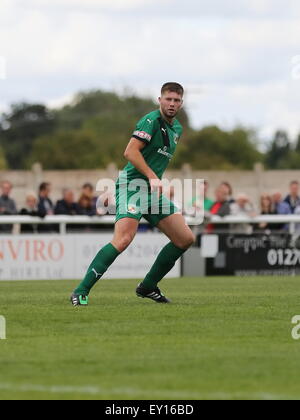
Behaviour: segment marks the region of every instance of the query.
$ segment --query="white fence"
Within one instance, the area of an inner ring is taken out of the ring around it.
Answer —
[[[113,227],[115,220],[114,216],[93,217],[79,216],[49,216],[44,219],[27,216],[0,216],[0,225],[14,225],[14,235],[5,233],[0,235],[0,280],[33,280],[64,279],[81,279],[97,251],[107,243],[111,241],[112,234],[108,232],[90,233],[66,233],[68,225],[103,225]],[[133,243],[117,260],[107,274],[107,278],[142,278],[150,268],[161,249],[168,241],[167,237],[158,232],[150,232],[146,233],[139,233]],[[289,225],[289,232],[296,239],[300,234],[300,216],[290,215],[286,216],[261,216],[253,218],[230,216],[223,218],[214,215],[208,222],[218,226],[225,224],[233,225],[240,224],[257,225],[261,223],[274,224],[284,224]],[[18,225],[60,225],[59,234],[16,234]],[[182,269],[180,260],[167,277],[180,277]],[[200,231],[202,227],[194,218],[187,218],[187,223]],[[195,249],[195,261],[199,271],[200,252]]]
[[[59,225],[60,229],[59,230],[60,234],[66,234],[66,226],[69,225],[109,225],[113,226],[115,221],[115,216],[108,215],[110,216],[93,217],[85,216],[48,216],[44,218],[25,216],[0,216],[0,225],[22,225]],[[257,225],[262,223],[273,224],[285,224],[289,225],[289,233],[294,234],[298,227],[300,230],[300,215],[270,215],[266,216],[261,216],[250,218],[251,217],[228,216],[223,218],[218,216],[213,216],[207,220],[208,223],[212,223],[215,225],[233,225],[244,224]],[[197,223],[197,219],[190,217],[186,217],[186,220],[189,225],[200,226],[203,222]],[[146,224],[147,224],[147,220],[141,220]]]

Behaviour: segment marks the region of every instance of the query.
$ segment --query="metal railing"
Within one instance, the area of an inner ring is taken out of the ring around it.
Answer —
[[[67,225],[114,225],[115,221],[115,216],[111,215],[106,216],[95,216],[91,217],[87,216],[48,216],[44,218],[25,216],[0,216],[0,225],[59,225],[59,234],[67,234]],[[223,218],[218,216],[212,216],[204,222],[216,225],[236,225],[243,224],[258,225],[262,223],[271,224],[284,224],[289,225],[289,234],[295,234],[298,229],[300,230],[300,215],[271,215],[269,216],[248,217],[244,216],[228,216]],[[200,220],[198,224],[197,219],[187,216],[186,220],[188,224],[193,226],[202,225],[204,221]],[[142,219],[143,224],[149,224],[146,220]]]

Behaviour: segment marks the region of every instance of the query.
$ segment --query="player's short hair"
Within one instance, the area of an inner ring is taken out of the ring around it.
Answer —
[[[161,95],[162,95],[166,92],[175,92],[182,96],[184,96],[184,88],[179,83],[173,82],[166,82],[162,87],[161,91]]]

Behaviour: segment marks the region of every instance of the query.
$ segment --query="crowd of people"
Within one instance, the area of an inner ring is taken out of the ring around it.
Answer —
[[[73,190],[68,188],[63,189],[62,198],[55,203],[51,200],[51,184],[47,182],[43,182],[39,187],[38,194],[32,191],[26,194],[25,202],[25,206],[18,210],[15,201],[11,196],[13,187],[12,183],[8,181],[1,182],[0,209],[0,215],[12,215],[35,216],[42,218],[54,215],[66,215],[71,216],[78,215],[93,216],[97,214],[96,207],[97,197],[94,196],[94,189],[91,183],[85,183],[82,187],[79,199],[75,202],[75,194]],[[21,233],[42,232],[46,232],[56,230],[51,226],[43,225],[39,226],[29,225],[22,225]],[[7,225],[0,225],[0,231],[5,232],[10,232],[12,227]]]
[[[292,181],[289,186],[289,193],[285,196],[279,191],[268,194],[263,194],[260,199],[260,205],[257,209],[246,193],[239,193],[235,196],[231,185],[227,182],[223,182],[216,188],[214,199],[210,198],[209,193],[209,185],[206,180],[203,188],[199,193],[191,202],[190,206],[196,208],[204,205],[204,210],[208,223],[206,225],[206,231],[211,232],[215,231],[217,227],[208,222],[211,216],[216,215],[223,217],[230,215],[237,216],[245,216],[254,217],[258,215],[283,215],[296,214],[300,215],[300,183],[297,181]],[[20,215],[37,216],[42,218],[48,215],[81,215],[90,216],[101,215],[101,210],[97,209],[97,198],[94,194],[94,188],[92,184],[87,183],[82,186],[79,199],[75,201],[75,194],[72,189],[66,188],[63,191],[62,198],[55,203],[51,200],[51,184],[47,182],[43,182],[39,187],[38,194],[31,192],[27,193],[24,207],[18,210],[15,202],[12,197],[13,184],[7,180],[0,183],[0,215]],[[282,224],[271,224],[263,223],[255,226],[255,230],[265,231],[282,230],[286,230],[286,225]],[[35,228],[29,224],[22,226],[22,232],[31,232],[36,229],[40,232],[44,232],[50,229],[45,225],[39,226]],[[242,224],[230,226],[232,231],[237,230],[244,233],[249,233],[253,227],[248,224]],[[8,226],[0,225],[0,231],[7,232],[12,228]],[[170,190],[170,198],[172,199],[174,195],[174,191]],[[222,225],[223,230],[228,228],[228,226]]]
[[[208,221],[214,215],[223,217],[228,216],[247,216],[253,218],[260,215],[288,215],[295,214],[300,215],[300,183],[297,181],[292,181],[289,186],[289,191],[285,197],[279,190],[269,194],[262,194],[260,198],[260,203],[259,208],[252,203],[249,197],[244,193],[240,193],[234,196],[232,186],[227,182],[223,182],[215,189],[215,200],[209,199],[209,186],[208,182],[204,182],[204,208],[206,217]],[[275,231],[283,231],[288,229],[287,225],[282,223],[274,224],[262,223],[258,225],[251,225],[247,223],[243,224],[230,225],[230,231],[236,231],[240,233],[251,233],[253,230],[266,232]],[[207,232],[213,232],[217,227],[208,223],[206,227]],[[195,208],[199,205],[197,202],[198,198],[196,196],[192,204]],[[227,230],[229,226],[223,225],[221,229]]]

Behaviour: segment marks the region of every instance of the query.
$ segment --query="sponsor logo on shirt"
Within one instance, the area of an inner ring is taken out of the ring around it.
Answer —
[[[158,154],[159,153],[165,156],[170,159],[172,159],[173,155],[169,153],[165,150],[167,150],[167,146],[166,148],[165,146],[163,151],[160,147],[158,150]]]
[[[152,137],[151,135],[146,132],[142,131],[135,131],[134,134],[134,136],[136,136],[142,139],[147,139],[145,140],[151,141]]]

